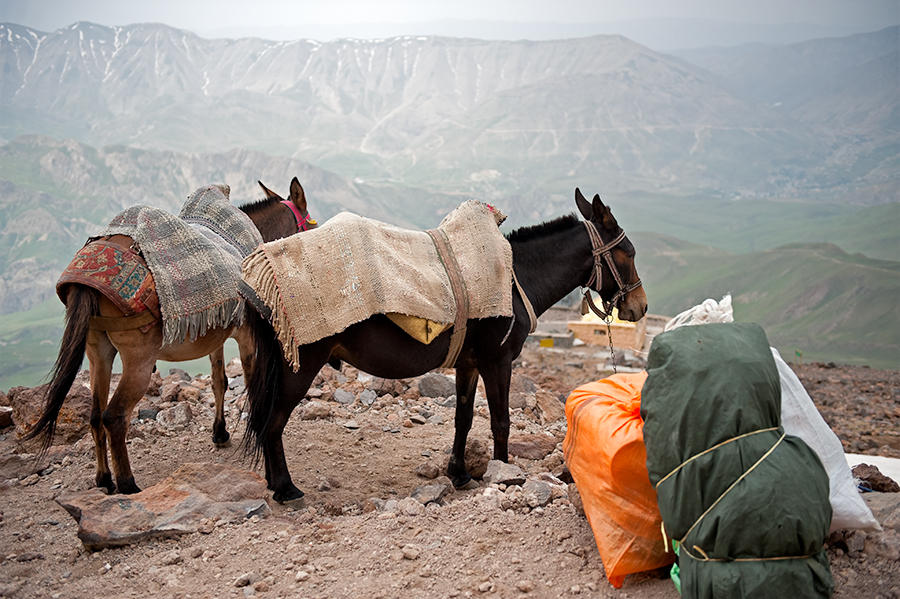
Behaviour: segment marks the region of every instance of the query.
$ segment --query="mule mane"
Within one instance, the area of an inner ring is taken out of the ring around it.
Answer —
[[[544,237],[560,231],[565,231],[575,227],[581,220],[573,213],[555,219],[538,224],[522,227],[514,230],[505,236],[509,242],[524,242],[532,239]]]
[[[243,212],[248,215],[252,214],[281,201],[281,199],[277,197],[270,198],[265,198],[248,202],[237,207]]]

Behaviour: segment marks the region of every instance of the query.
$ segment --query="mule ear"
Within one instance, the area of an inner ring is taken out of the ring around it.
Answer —
[[[275,192],[267,188],[262,182],[258,180],[258,184],[262,189],[267,199],[281,199],[281,197]]]
[[[619,228],[618,224],[609,207],[604,205],[598,193],[593,198],[592,206],[595,215],[597,215],[597,219],[604,230],[615,231]]]
[[[593,212],[591,205],[585,198],[582,194],[579,188],[576,187],[575,196],[576,204],[579,210],[583,217],[587,220],[591,220]]]
[[[307,209],[307,202],[305,197],[305,193],[297,177],[294,177],[290,184],[290,199],[301,212],[305,212]]]

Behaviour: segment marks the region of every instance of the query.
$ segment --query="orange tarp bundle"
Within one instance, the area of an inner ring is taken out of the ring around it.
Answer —
[[[578,489],[610,584],[617,589],[621,587],[627,574],[650,570],[670,564],[674,561],[673,552],[666,552],[661,533],[661,518],[657,504],[656,492],[649,480],[643,436],[643,422],[640,416],[641,389],[647,376],[646,372],[616,375],[575,388],[566,400],[567,433],[563,445],[566,462]]]

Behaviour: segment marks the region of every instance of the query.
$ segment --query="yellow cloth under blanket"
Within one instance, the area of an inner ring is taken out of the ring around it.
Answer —
[[[390,313],[385,315],[393,322],[416,340],[424,344],[429,344],[437,337],[446,330],[451,328],[452,324],[448,323],[439,323],[424,318],[395,313]]]

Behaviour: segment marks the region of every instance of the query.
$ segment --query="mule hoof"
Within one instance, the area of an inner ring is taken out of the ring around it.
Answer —
[[[141,489],[135,483],[133,477],[123,482],[120,482],[118,486],[119,488],[119,493],[124,494],[133,494],[141,492]]]
[[[456,489],[460,489],[466,487],[472,480],[472,478],[467,471],[460,475],[451,475],[451,480],[453,485]]]
[[[277,491],[273,494],[273,499],[279,503],[293,502],[301,499],[305,494],[295,486],[292,483],[288,488]]]
[[[107,473],[102,475],[97,475],[96,480],[95,478],[96,487],[104,489],[107,494],[110,495],[115,493],[116,489],[115,485],[112,478],[111,473]]]
[[[223,448],[231,446],[230,435],[226,430],[223,434],[213,434],[213,442],[217,448]]]

